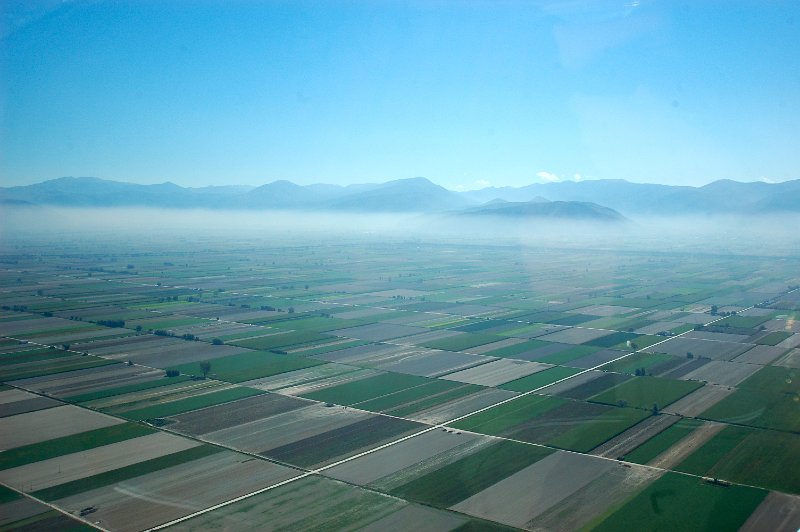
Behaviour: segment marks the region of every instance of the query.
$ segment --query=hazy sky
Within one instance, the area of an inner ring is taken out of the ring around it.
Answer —
[[[800,2],[759,0],[637,1],[373,1],[286,2],[177,0],[71,1],[1,0],[0,55],[0,182],[4,185],[24,184],[64,176],[90,176],[144,183],[171,181],[182,185],[261,184],[284,178],[301,184],[374,182],[422,175],[449,188],[476,188],[487,184],[516,186],[556,179],[624,178],[632,181],[701,185],[720,178],[781,181],[800,177]]]

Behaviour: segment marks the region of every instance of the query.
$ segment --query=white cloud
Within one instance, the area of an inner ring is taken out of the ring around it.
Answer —
[[[583,180],[583,176],[579,173],[575,173],[574,176],[574,181],[579,182]]]
[[[480,179],[480,180],[475,181],[474,185],[479,189],[484,188],[491,186],[491,185],[490,181],[484,179]]]
[[[776,182],[766,176],[760,176],[758,179],[763,182],[771,184]]]
[[[560,177],[552,173],[545,171],[540,171],[535,174],[543,181],[548,183],[561,181]]]

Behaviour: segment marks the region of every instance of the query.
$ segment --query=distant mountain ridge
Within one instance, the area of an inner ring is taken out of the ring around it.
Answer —
[[[0,187],[0,205],[44,205],[84,207],[144,206],[170,208],[324,210],[358,212],[451,212],[469,210],[474,214],[492,208],[484,204],[502,205],[498,200],[515,203],[535,201],[548,207],[505,206],[506,215],[540,212],[542,216],[559,211],[568,217],[578,217],[591,212],[601,217],[611,214],[601,209],[609,209],[624,214],[682,215],[687,214],[757,214],[781,212],[800,212],[800,179],[773,184],[760,182],[745,183],[728,180],[720,180],[701,187],[633,183],[623,180],[599,180],[534,184],[522,187],[493,187],[464,192],[449,190],[421,177],[395,180],[384,183],[341,186],[328,184],[298,185],[289,181],[277,181],[257,187],[239,186],[182,187],[170,182],[148,185],[112,181],[91,177],[64,177],[26,186]],[[593,204],[596,208],[571,204],[576,203]]]

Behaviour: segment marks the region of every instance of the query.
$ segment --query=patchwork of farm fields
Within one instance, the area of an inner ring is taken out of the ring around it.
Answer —
[[[6,242],[0,253],[0,521],[2,529],[171,529],[566,530],[695,530],[797,530],[800,525],[800,336],[798,298],[800,259],[770,257],[539,248],[521,246],[347,239],[340,242],[282,239],[189,237],[168,245],[123,243],[84,234],[67,241]]]

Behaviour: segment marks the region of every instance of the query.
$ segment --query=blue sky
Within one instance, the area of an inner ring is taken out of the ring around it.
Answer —
[[[284,178],[299,183],[360,183],[423,176],[451,189],[525,184],[564,179],[620,178],[638,182],[700,185],[719,179],[783,181],[800,178],[800,6],[796,1],[501,1],[232,1],[50,1],[4,0],[0,32],[0,177],[3,185],[27,184],[70,174],[144,183],[171,181],[185,186],[261,184]]]

